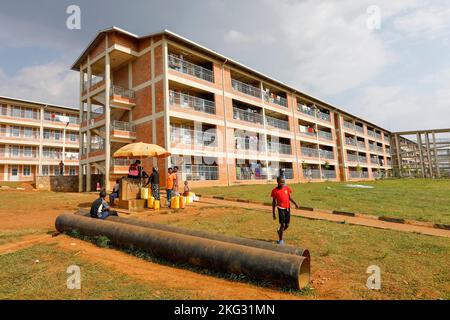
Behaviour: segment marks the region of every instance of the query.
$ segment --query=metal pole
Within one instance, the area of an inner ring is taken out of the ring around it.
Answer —
[[[441,174],[440,169],[439,160],[437,151],[436,140],[435,132],[432,132],[433,143],[434,151],[434,162],[435,162],[437,178],[441,178]]]
[[[396,154],[397,152],[397,163],[398,169],[397,169],[399,177],[402,178],[402,169],[401,171],[402,162],[400,148],[400,142],[399,135],[397,134],[396,135],[395,133]]]
[[[425,178],[425,169],[423,157],[423,152],[421,134],[419,133],[417,133],[417,139],[419,150],[419,158],[421,170],[422,178]]]

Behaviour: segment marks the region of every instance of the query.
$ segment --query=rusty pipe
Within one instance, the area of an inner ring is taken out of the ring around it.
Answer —
[[[188,235],[235,244],[248,246],[272,251],[302,256],[310,259],[310,255],[309,250],[291,246],[280,246],[265,241],[243,238],[228,236],[205,231],[193,230],[169,225],[159,224],[141,220],[114,216],[106,218],[111,221],[148,228],[165,231]]]
[[[310,281],[310,266],[309,259],[299,256],[282,253],[230,243],[160,230],[152,229],[72,214],[64,214],[57,217],[55,224],[56,229],[60,232],[75,230],[86,236],[98,236],[102,235],[108,237],[113,244],[128,247],[132,247],[146,251],[157,257],[163,258],[171,261],[184,263],[226,273],[242,274],[253,280],[265,281],[282,286],[287,286],[302,290]]]

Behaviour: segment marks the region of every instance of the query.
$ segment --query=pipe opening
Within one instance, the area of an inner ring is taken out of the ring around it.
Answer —
[[[306,287],[310,282],[310,260],[309,258],[305,258],[302,262],[300,267],[298,279],[298,288],[296,289],[300,290]]]

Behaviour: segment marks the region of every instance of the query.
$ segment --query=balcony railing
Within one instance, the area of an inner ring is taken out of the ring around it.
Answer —
[[[329,159],[330,160],[334,160],[334,153],[332,151],[321,149],[319,149],[319,154],[321,158]]]
[[[351,170],[350,169],[349,174],[351,178],[357,178],[355,179],[362,178],[368,178],[368,172],[362,171],[360,172]]]
[[[268,126],[274,127],[280,129],[289,131],[289,122],[285,120],[282,120],[268,116],[266,116],[266,122]]]
[[[367,163],[367,157],[362,156],[358,156],[358,161],[361,163],[365,163],[363,164]]]
[[[8,108],[2,107],[0,105],[0,115],[5,117],[9,117],[21,119],[26,119],[39,120],[40,116],[38,111],[32,110],[12,108]]]
[[[268,142],[268,148],[269,152],[273,153],[286,154],[290,154],[292,153],[291,149],[291,145],[287,144],[280,143]]]
[[[247,165],[237,164],[236,167],[236,179],[239,180],[262,180],[267,179],[268,175],[268,171],[266,167],[261,166],[254,168],[251,167]]]
[[[307,128],[305,132],[305,129],[301,126],[299,126],[299,130],[301,135],[303,135],[311,137],[317,137],[317,133],[315,132],[314,128]]]
[[[111,124],[111,130],[116,130],[130,132],[135,132],[135,127],[132,123],[123,121],[115,120],[113,120]]]
[[[377,147],[375,145],[371,144],[369,144],[369,149],[372,151],[376,151],[377,149]]]
[[[134,159],[127,159],[115,158],[111,158],[111,166],[120,166],[127,167],[135,161]]]
[[[382,139],[382,135],[379,133],[375,132],[375,137],[380,140]]]
[[[23,150],[23,149],[17,152],[10,149],[9,152],[3,151],[5,152],[0,152],[0,157],[6,158],[9,159],[19,159],[28,158],[33,159],[37,161],[39,156],[39,152],[36,150],[32,150],[31,152],[27,152]]]
[[[176,144],[179,143],[184,145],[197,146],[197,145],[211,147],[217,147],[216,132],[212,130],[210,131],[203,131],[181,128],[171,127],[171,142]]]
[[[187,74],[210,82],[214,82],[214,76],[213,71],[192,63],[188,62],[177,57],[171,54],[169,56],[169,68]]]
[[[247,139],[244,137],[235,137],[236,143],[236,150],[254,151],[259,152],[264,152],[265,150],[265,146],[262,140],[257,138],[253,139]]]
[[[104,108],[103,106],[99,106],[101,107],[92,108],[90,115],[90,118],[93,119],[100,116],[104,115]]]
[[[355,139],[347,138],[345,140],[345,144],[348,145],[353,146],[357,146],[357,143]]]
[[[355,126],[355,130],[360,133],[364,133],[364,128],[360,126],[356,125]]]
[[[219,176],[219,170],[218,166],[210,165],[198,164],[194,164],[190,165],[184,165],[180,166],[180,171],[183,181],[187,180],[188,181],[216,180],[218,180]]]
[[[297,103],[297,109],[298,111],[307,115],[327,122],[331,122],[331,118],[330,114],[321,111],[316,107],[309,107],[301,103]]]
[[[360,141],[357,141],[357,147],[361,149],[365,149],[366,147],[365,143]]]
[[[88,88],[92,87],[99,83],[100,83],[105,80],[104,77],[105,76],[94,76],[96,75],[92,76],[90,80],[85,81],[83,84],[82,90],[84,91]]]
[[[368,135],[375,138],[376,136],[375,132],[371,130],[368,130],[367,133]]]
[[[330,132],[322,131],[319,130],[318,132],[318,136],[321,138],[325,139],[326,140],[332,140],[332,134]]]
[[[263,124],[263,116],[257,113],[255,113],[244,110],[237,108],[233,108],[233,118],[237,120],[240,120],[253,123],[262,124]]]
[[[328,170],[322,169],[322,179],[336,179],[337,175],[336,177],[336,171],[334,170]]]
[[[135,92],[134,90],[126,89],[122,87],[115,85],[111,85],[110,95],[116,95],[120,96],[124,98],[133,99],[135,98]]]
[[[39,139],[39,134],[36,132],[31,133],[33,134],[27,134],[22,131],[19,131],[21,132],[17,135],[10,132],[9,133],[5,132],[0,132],[0,138],[4,138],[21,139]]]
[[[344,127],[351,130],[355,130],[355,124],[352,123],[347,121],[344,121]]]
[[[269,178],[270,179],[277,179],[280,174],[280,168],[268,168]],[[282,168],[284,172],[284,178],[287,179],[293,179],[294,176],[292,168]]]
[[[254,97],[261,98],[262,94],[262,93],[261,89],[258,88],[253,86],[239,81],[234,79],[232,79],[232,88],[236,90],[243,93]]]
[[[375,165],[379,164],[379,162],[378,158],[371,158],[371,163],[373,164],[377,164]]]
[[[301,150],[302,156],[315,158],[319,158],[319,151],[320,150],[307,147],[302,147]]]
[[[171,105],[178,105],[182,107],[194,109],[196,111],[203,112],[211,114],[216,114],[215,104],[214,102],[197,97],[177,92],[170,90],[170,96],[169,101]]]
[[[306,179],[321,179],[320,169],[303,169],[303,174]]]
[[[347,161],[356,162],[358,162],[358,156],[353,154],[348,154],[347,152]]]
[[[273,97],[269,94],[264,94],[264,99],[266,102],[273,103],[279,105],[283,107],[287,107],[287,99],[283,97],[277,96],[278,97]]]

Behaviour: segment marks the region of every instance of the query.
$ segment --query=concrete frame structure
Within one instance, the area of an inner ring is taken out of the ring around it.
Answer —
[[[450,129],[431,129],[429,130],[418,130],[398,132],[392,133],[393,159],[394,163],[393,170],[393,174],[397,177],[410,177],[433,178],[450,177]]]
[[[33,181],[36,175],[59,175],[59,164],[62,159],[65,164],[65,174],[77,175],[79,163],[79,143],[78,139],[79,131],[79,110],[64,106],[53,105],[39,102],[0,96],[0,181]],[[66,125],[50,115],[58,115],[69,116],[71,121],[66,130],[66,137],[64,140],[63,133]]]
[[[286,178],[291,182],[332,180],[337,181],[372,179],[389,174],[391,168],[390,133],[386,130],[306,94],[167,30],[141,37],[115,27],[99,32],[73,65],[71,69],[80,72],[80,146],[81,153],[80,172],[87,172],[85,188],[80,174],[80,191],[90,191],[90,173],[95,169],[106,175],[105,186],[108,191],[114,179],[127,173],[128,162],[111,158],[112,153],[125,144],[139,141],[161,145],[173,154],[169,159],[144,161],[144,169],[149,170],[152,165],[158,165],[164,182],[164,173],[168,167],[175,164],[180,166],[184,180],[191,180],[193,185],[228,185],[242,183],[272,183],[281,168],[285,169]]]

